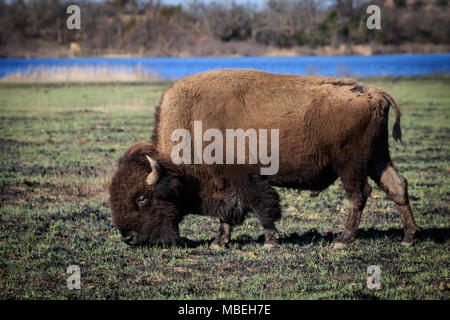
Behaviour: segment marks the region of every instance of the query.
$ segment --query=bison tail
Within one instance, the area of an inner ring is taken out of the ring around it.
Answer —
[[[389,94],[385,92],[381,95],[387,100],[389,104],[393,109],[395,113],[395,122],[393,128],[393,134],[394,140],[398,140],[402,143],[402,134],[400,125],[400,121],[401,113],[398,105],[394,98]]]

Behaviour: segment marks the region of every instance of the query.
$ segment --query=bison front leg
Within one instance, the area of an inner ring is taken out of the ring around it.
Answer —
[[[350,203],[350,212],[345,225],[345,229],[342,233],[341,236],[334,241],[331,248],[335,250],[336,249],[341,249],[345,247],[345,245],[353,241],[360,222],[361,216],[366,203],[367,199],[370,195],[372,190],[368,182],[366,176],[364,179],[360,179],[356,180],[352,179],[346,180],[344,177],[343,181],[345,190]]]
[[[277,243],[280,237],[274,223],[281,218],[281,210],[279,202],[279,196],[275,189],[273,189],[267,177],[255,174],[248,177],[250,182],[247,189],[243,190],[251,208],[255,213],[264,229],[265,238],[264,247],[270,248]]]
[[[219,229],[218,234],[214,241],[211,243],[210,248],[213,249],[218,249],[224,246],[230,242],[230,238],[231,230],[232,228],[230,224],[221,220]]]

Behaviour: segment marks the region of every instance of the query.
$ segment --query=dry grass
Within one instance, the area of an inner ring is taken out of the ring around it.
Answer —
[[[139,66],[133,68],[129,68],[124,66],[117,66],[113,67],[105,66],[99,66],[95,67],[89,66],[72,66],[68,67],[64,66],[60,67],[50,67],[41,66],[29,69],[23,73],[18,72],[10,74],[0,78],[0,82],[126,82],[141,81],[160,80],[160,76],[154,72],[150,72]]]

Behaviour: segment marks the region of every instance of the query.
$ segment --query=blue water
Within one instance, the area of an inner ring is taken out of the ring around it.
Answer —
[[[366,76],[397,75],[422,75],[438,73],[450,73],[450,53],[443,54],[410,54],[367,56],[312,56],[290,57],[241,57],[237,58],[219,57],[175,58],[56,58],[0,59],[0,77],[17,72],[25,72],[37,67],[78,66],[88,66],[93,67],[100,66],[123,67],[131,69],[138,66],[149,71],[158,73],[164,79],[179,78],[191,74],[213,69],[226,68],[247,68],[263,70],[278,73],[284,73],[304,75],[311,74],[330,76]]]

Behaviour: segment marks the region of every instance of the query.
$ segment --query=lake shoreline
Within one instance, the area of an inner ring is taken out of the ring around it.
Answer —
[[[444,74],[450,73],[450,53],[442,54],[406,54],[371,56],[312,56],[290,57],[245,57],[221,58],[209,57],[175,58],[171,57],[139,58],[60,58],[0,59],[0,81],[17,81],[30,80],[56,82],[63,81],[129,81],[177,79],[192,74],[214,69],[253,69],[282,74],[313,75],[340,77],[381,76]]]
[[[25,47],[20,43],[9,43],[8,46],[0,46],[0,58],[73,58],[82,57],[105,58],[132,58],[155,57],[170,57],[177,58],[206,57],[283,57],[306,56],[343,56],[360,55],[367,56],[401,54],[433,54],[446,53],[450,52],[450,44],[416,43],[403,43],[398,45],[380,44],[376,43],[362,44],[341,44],[337,46],[328,45],[315,47],[307,46],[295,46],[284,48],[247,42],[233,41],[225,43],[220,42],[218,43],[214,42],[213,50],[206,50],[203,48],[204,44],[198,47],[189,48],[184,50],[171,50],[162,52],[149,49],[141,49],[136,51],[122,50],[97,50],[87,49],[81,42],[72,42],[62,45],[51,43],[46,43],[41,41],[36,43],[31,42]]]

